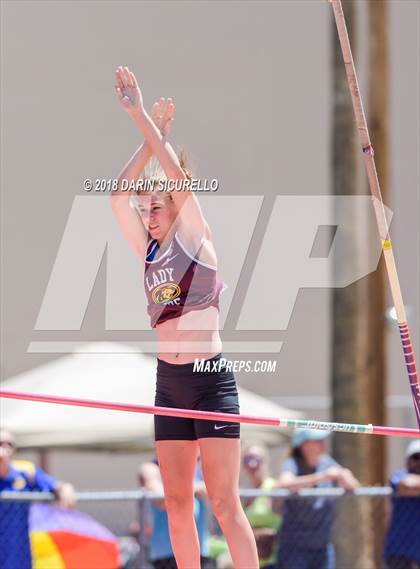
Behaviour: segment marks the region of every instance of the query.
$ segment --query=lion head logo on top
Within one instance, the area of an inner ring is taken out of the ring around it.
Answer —
[[[180,287],[175,283],[163,283],[154,289],[152,293],[152,299],[155,304],[163,304],[171,301],[178,297],[181,293]]]

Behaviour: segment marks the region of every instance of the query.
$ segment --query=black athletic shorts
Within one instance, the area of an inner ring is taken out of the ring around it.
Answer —
[[[200,371],[194,371],[194,363],[180,364],[171,364],[157,358],[157,377],[155,401],[155,405],[159,406],[197,410],[221,412],[239,414],[239,407],[238,394],[234,375],[232,371],[227,371],[224,358],[221,353],[208,360],[196,360],[204,363],[204,369]],[[195,419],[154,415],[155,440],[196,440],[200,438],[216,437],[221,438],[240,438],[240,423],[234,422],[201,420]]]

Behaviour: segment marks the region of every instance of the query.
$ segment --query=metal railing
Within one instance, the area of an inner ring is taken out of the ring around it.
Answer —
[[[325,546],[325,540],[334,545],[335,553],[335,567],[345,569],[372,569],[385,567],[383,551],[390,519],[391,500],[413,500],[413,498],[396,498],[390,487],[362,487],[349,494],[340,488],[307,488],[294,493],[281,489],[266,491],[251,489],[241,489],[240,494],[242,499],[269,497],[280,513],[282,520],[278,534],[274,540],[274,555],[282,539],[288,540],[288,555],[296,548],[296,564],[299,547],[304,550],[309,543],[309,551],[319,542],[320,549]],[[120,569],[145,569],[151,567],[148,558],[148,548],[150,525],[149,514],[150,501],[163,498],[163,494],[147,492],[140,489],[127,491],[77,492],[77,509],[87,513],[114,533],[119,538],[121,558]],[[51,493],[31,492],[0,492],[0,514],[4,503],[16,504],[53,501],[55,497]],[[225,541],[219,527],[208,506],[208,539],[217,541],[219,545]],[[225,544],[224,553],[218,556],[212,554],[212,561],[209,567],[229,567],[229,555]],[[402,528],[394,539],[398,539],[397,550],[404,551],[404,539],[409,539]],[[296,517],[302,516],[302,526],[294,524],[287,528],[291,513]],[[13,519],[13,508],[7,511],[10,524],[18,523],[18,518]],[[325,516],[331,516],[331,532],[326,526],[320,529],[326,520]],[[411,530],[420,534],[420,524]],[[415,498],[417,506],[420,509],[420,498]],[[411,523],[419,524],[418,515]],[[413,544],[406,543],[407,551]],[[288,569],[295,569],[292,564]]]

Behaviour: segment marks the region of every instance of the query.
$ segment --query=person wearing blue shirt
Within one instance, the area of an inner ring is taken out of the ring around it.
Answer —
[[[406,454],[407,468],[395,471],[390,480],[390,485],[393,490],[391,519],[386,539],[384,555],[387,569],[420,569],[420,439],[411,442],[407,447]]]
[[[279,534],[279,542],[275,569],[332,569],[335,565],[335,558],[331,535],[334,518],[333,501],[327,497],[296,498],[285,499],[282,517],[282,523]],[[349,491],[354,490],[359,484],[350,471],[342,467],[326,453],[325,440],[329,433],[322,431],[306,429],[296,429],[293,434],[291,456],[283,465],[276,487],[295,491],[310,487],[325,488],[339,486]]]
[[[151,532],[149,540],[149,561],[155,569],[178,569],[171,544],[167,513],[164,498],[150,501],[149,508],[151,523]],[[207,520],[208,508],[206,504],[207,496],[199,465],[197,462],[194,487],[194,516],[200,547],[200,553],[201,569],[210,569],[214,567],[212,560],[208,557],[207,530]],[[164,493],[157,459],[140,466],[138,474],[141,487],[151,492]]]
[[[63,507],[73,507],[75,500],[74,488],[68,483],[59,482],[29,461],[12,461],[16,446],[14,438],[11,433],[3,430],[0,433],[0,493],[4,491],[11,492],[45,491],[54,493]],[[32,564],[29,531],[29,502],[22,502],[0,501],[0,569],[32,569]]]

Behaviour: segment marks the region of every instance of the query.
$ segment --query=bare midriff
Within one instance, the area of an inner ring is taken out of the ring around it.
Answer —
[[[178,364],[193,363],[196,358],[208,359],[218,354],[222,351],[222,344],[219,332],[219,312],[216,307],[212,306],[199,310],[191,310],[176,318],[169,319],[155,327],[158,345],[157,350],[157,357],[169,363]]]

